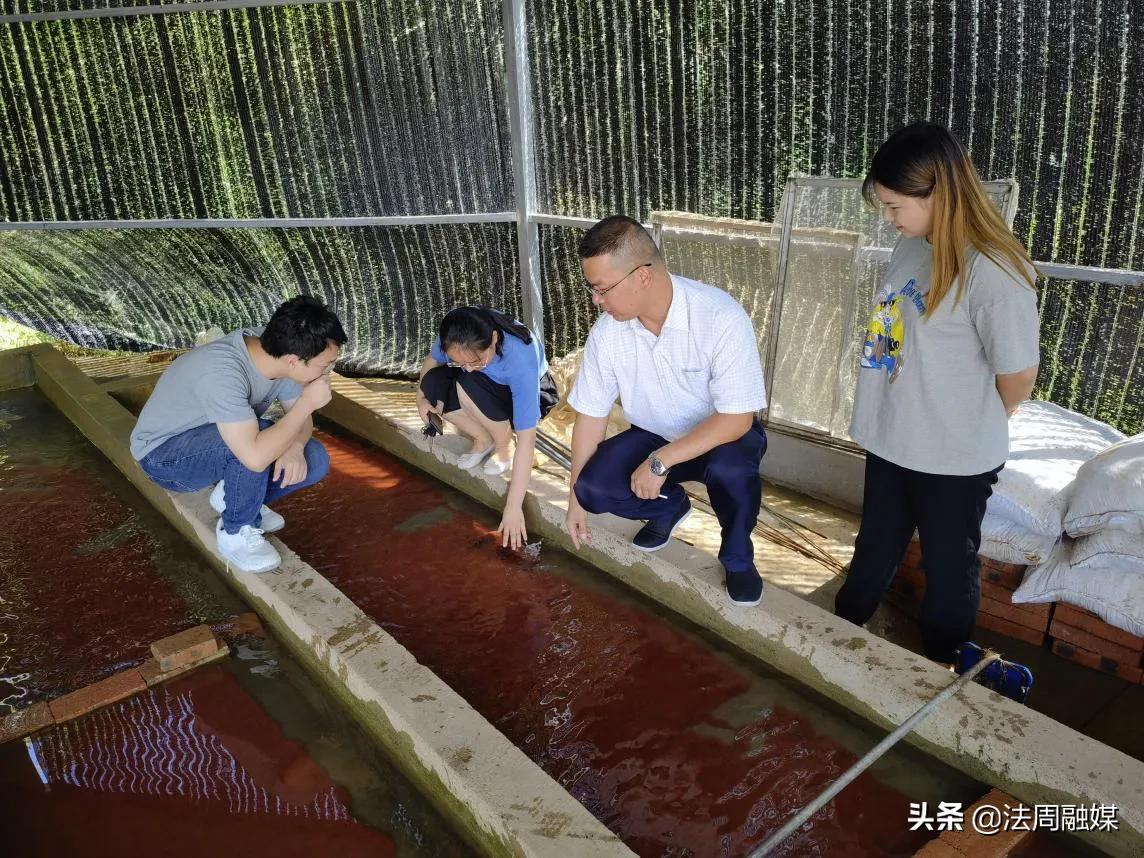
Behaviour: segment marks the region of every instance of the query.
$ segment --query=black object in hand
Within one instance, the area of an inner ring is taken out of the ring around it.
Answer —
[[[431,411],[428,415],[428,421],[422,430],[423,435],[431,438],[443,434],[444,430],[443,418],[439,415]]]

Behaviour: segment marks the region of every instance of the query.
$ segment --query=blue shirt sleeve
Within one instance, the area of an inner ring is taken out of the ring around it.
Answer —
[[[537,350],[535,344],[527,345],[513,338],[511,343],[506,342],[504,351],[508,372],[507,383],[512,394],[513,410],[513,429],[518,432],[536,428],[540,420],[539,397],[539,370]]]
[[[540,419],[539,396],[539,381],[535,366],[531,367],[525,366],[514,372],[509,381],[509,386],[512,394],[513,412],[513,429],[518,432],[536,428]]]
[[[448,362],[448,358],[441,345],[440,338],[436,337],[433,342],[430,353],[430,356],[436,361],[441,364],[445,364]]]

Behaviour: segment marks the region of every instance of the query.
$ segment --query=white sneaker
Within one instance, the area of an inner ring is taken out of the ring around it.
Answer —
[[[280,564],[280,557],[277,551],[263,536],[263,530],[247,525],[243,526],[237,534],[226,533],[221,517],[216,526],[217,547],[221,555],[241,571],[251,573],[259,573],[271,571]]]
[[[260,529],[265,533],[273,533],[282,529],[285,524],[284,517],[263,504],[261,508],[262,525]],[[215,512],[221,515],[225,510],[224,481],[219,481],[210,497],[210,505]]]
[[[495,445],[490,445],[485,449],[480,451],[467,453],[458,457],[457,464],[459,468],[466,470],[471,469],[481,464],[495,449]]]
[[[486,461],[483,468],[483,472],[488,475],[493,476],[502,474],[511,467],[511,460],[503,460],[499,459],[494,455]]]

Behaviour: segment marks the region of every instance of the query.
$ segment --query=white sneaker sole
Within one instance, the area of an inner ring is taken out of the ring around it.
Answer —
[[[645,553],[654,553],[661,550],[669,544],[673,535],[676,531],[689,517],[694,509],[692,508],[687,511],[675,524],[670,531],[667,539],[660,545],[655,547],[647,548],[639,546],[632,542],[630,546],[639,551]]]
[[[245,567],[232,557],[228,555],[216,547],[219,553],[229,565],[241,572],[252,574],[260,574],[272,571],[281,565],[281,560],[269,561],[265,564],[255,567]]]
[[[758,606],[762,602],[765,591],[765,584],[764,587],[757,599],[750,601],[739,601],[731,597],[730,592],[727,593],[729,601],[735,606],[748,607]],[[726,580],[725,582],[725,589],[726,587]]]
[[[734,606],[751,607],[760,605],[762,601],[762,595],[757,599],[753,601],[738,601],[732,598],[728,595],[729,600]]]

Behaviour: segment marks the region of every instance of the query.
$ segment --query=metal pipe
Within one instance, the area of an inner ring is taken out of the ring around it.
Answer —
[[[537,224],[530,218],[537,205],[536,166],[528,40],[527,7],[525,0],[502,0],[502,17],[504,30],[505,73],[512,148],[512,163],[515,193],[518,258],[523,319],[532,332],[543,341],[543,294],[540,276],[539,235]]]
[[[762,858],[775,849],[812,816],[889,750],[940,705],[959,691],[983,670],[986,666],[1000,657],[998,653],[988,652],[976,665],[958,678],[925,704],[900,726],[880,742],[846,772],[755,850],[749,853],[749,858]]]
[[[537,449],[567,470],[571,471],[571,451],[555,439],[537,429],[536,438],[536,445]]]
[[[399,216],[301,217],[239,219],[235,218],[153,219],[70,221],[0,221],[0,232],[10,231],[122,230],[142,229],[300,228],[349,227],[397,227],[486,223],[506,223],[516,221],[516,212],[494,212]]]
[[[224,10],[355,2],[355,0],[201,0],[201,2],[188,2],[153,5],[131,6],[9,14],[0,15],[0,24],[36,23],[67,20],[138,17],[138,16],[204,12]]]

